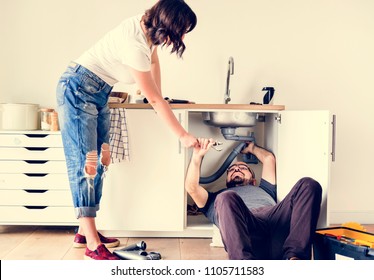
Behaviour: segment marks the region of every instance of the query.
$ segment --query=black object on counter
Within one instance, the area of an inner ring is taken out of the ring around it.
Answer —
[[[163,98],[167,101],[169,102],[167,103],[176,104],[187,104],[191,103],[191,102],[187,100],[175,99],[171,99],[167,97]],[[149,103],[146,97],[145,99],[144,97],[143,101],[145,104]]]
[[[261,90],[266,91],[267,91],[264,96],[263,99],[263,104],[269,104],[274,95],[275,90],[274,87],[265,87]]]

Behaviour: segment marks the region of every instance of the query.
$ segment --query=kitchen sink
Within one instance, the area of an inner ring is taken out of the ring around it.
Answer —
[[[257,117],[257,113],[249,112],[234,112],[236,111],[225,112],[219,111],[221,112],[203,112],[202,114],[203,122],[207,125],[218,127],[231,127],[235,128],[240,127],[252,127],[256,125]]]

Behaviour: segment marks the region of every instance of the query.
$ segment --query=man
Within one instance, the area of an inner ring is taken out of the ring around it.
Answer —
[[[203,158],[214,143],[213,139],[198,138],[199,145],[194,147],[191,161],[186,174],[185,187],[190,196],[208,219],[219,228],[225,248],[228,254],[229,259],[311,259],[311,246],[319,215],[322,193],[322,189],[319,183],[311,178],[302,178],[295,184],[289,193],[281,202],[277,203],[276,194],[276,162],[273,154],[250,141],[241,153],[251,153],[257,157],[262,164],[262,175],[259,186],[256,186],[255,173],[243,162],[237,162],[228,167],[226,183],[227,187],[217,192],[209,192],[199,184],[201,162]]]

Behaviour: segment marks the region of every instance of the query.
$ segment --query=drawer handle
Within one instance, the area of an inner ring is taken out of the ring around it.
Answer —
[[[48,147],[26,147],[24,148],[30,151],[44,151],[48,149]]]
[[[24,160],[26,163],[31,164],[44,164],[48,162],[48,160]]]
[[[44,193],[48,191],[49,190],[32,190],[24,189],[25,192],[30,193]]]
[[[26,134],[24,135],[30,138],[43,138],[48,136],[48,134]]]
[[[25,173],[23,174],[29,177],[43,177],[49,174],[47,173]]]
[[[49,206],[24,206],[25,208],[34,210],[35,209],[44,209],[48,207]]]

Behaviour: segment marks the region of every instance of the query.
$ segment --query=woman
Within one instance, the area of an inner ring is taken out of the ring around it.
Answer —
[[[186,48],[183,42],[184,35],[193,30],[197,22],[196,15],[183,0],[160,0],[143,14],[129,18],[107,34],[91,48],[69,65],[67,69],[60,79],[57,88],[57,99],[60,124],[70,183],[76,215],[79,220],[79,228],[74,241],[76,247],[86,247],[85,258],[98,260],[111,259],[119,259],[106,248],[118,246],[120,240],[112,238],[107,238],[98,233],[96,228],[95,219],[102,193],[102,177],[110,162],[109,140],[110,112],[107,104],[109,95],[114,84],[118,82],[135,83],[160,117],[180,140],[184,147],[191,147],[198,144],[196,138],[185,131],[172,112],[168,104],[162,97],[160,67],[157,52],[157,46],[171,47],[171,53],[176,53],[180,58]]]

